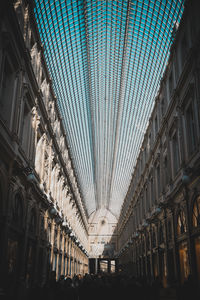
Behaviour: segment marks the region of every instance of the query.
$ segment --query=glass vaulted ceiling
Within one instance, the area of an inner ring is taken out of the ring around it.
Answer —
[[[162,75],[166,65],[172,40],[173,28],[178,26],[183,10],[183,0],[91,0],[35,0],[35,15],[44,50],[47,63],[52,79],[60,110],[63,117],[68,142],[84,200],[89,214],[93,211],[102,207],[110,209],[115,215],[119,214],[120,208],[127,191],[145,131]]]

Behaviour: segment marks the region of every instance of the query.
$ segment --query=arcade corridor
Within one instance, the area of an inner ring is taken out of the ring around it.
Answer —
[[[195,290],[198,300],[200,280],[200,31],[200,4],[197,0],[0,0],[0,298],[5,299],[53,299],[66,298],[75,300],[100,298],[115,299],[128,298],[130,293],[137,299],[187,300]]]

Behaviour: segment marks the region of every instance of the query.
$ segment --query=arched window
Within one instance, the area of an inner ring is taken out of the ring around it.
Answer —
[[[195,200],[193,206],[192,221],[193,228],[194,227],[200,227],[200,196],[198,196]]]
[[[18,194],[16,194],[13,200],[12,211],[12,222],[14,226],[18,228],[22,228],[23,222],[23,210],[22,199],[20,195]]]
[[[177,233],[178,235],[182,234],[186,232],[186,219],[185,214],[183,210],[180,210],[178,214],[177,223]]]

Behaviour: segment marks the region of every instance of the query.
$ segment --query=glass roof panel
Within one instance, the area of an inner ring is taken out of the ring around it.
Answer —
[[[152,109],[161,78],[165,68],[169,54],[169,49],[172,42],[172,32],[175,24],[179,24],[183,12],[184,0],[178,0],[122,0],[55,0],[35,0],[35,15],[42,42],[44,46],[45,55],[65,127],[70,150],[84,200],[89,214],[102,206],[109,209],[117,216],[127,191],[139,151]]]

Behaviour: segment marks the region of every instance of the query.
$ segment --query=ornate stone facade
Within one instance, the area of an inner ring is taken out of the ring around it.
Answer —
[[[1,1],[0,6],[0,243],[1,287],[8,290],[11,286],[14,293],[24,286],[28,287],[34,284],[43,284],[46,280],[50,270],[55,270],[58,278],[61,274],[72,276],[75,274],[88,272],[88,217],[82,200],[67,143],[65,132],[44,58],[43,51],[30,6],[30,1],[20,0],[16,1]]]
[[[109,210],[105,209],[100,209],[91,214],[88,222],[89,224],[89,252],[91,257],[96,258],[112,258],[115,256],[117,244],[117,220],[116,218]]]
[[[88,257],[95,259],[94,264],[102,265],[102,271],[107,259],[109,271],[113,260],[118,265],[116,257],[118,257],[120,268],[150,279],[160,276],[165,287],[176,280],[182,284],[191,272],[200,280],[200,119],[200,27],[198,7],[198,1],[187,1],[183,19],[176,33],[176,38],[173,43],[168,64],[160,86],[153,111],[144,138],[129,188],[121,210],[119,221],[107,210],[101,209],[88,216],[80,191],[66,139],[66,135],[49,74],[46,66],[42,47],[34,20],[33,10],[30,6],[31,1],[25,0],[0,1],[0,246],[0,288],[21,295],[26,288],[37,284],[42,285],[47,279],[50,271],[54,270],[58,278],[61,274],[71,276],[88,272]]]
[[[200,92],[199,88],[200,76],[200,26],[198,8],[198,1],[187,1],[183,18],[179,27],[176,32],[176,37],[171,48],[170,57],[155,101],[155,105],[144,138],[126,197],[122,207],[118,225],[119,238],[118,243],[118,257],[122,268],[132,271],[138,276],[143,276],[151,279],[160,276],[165,287],[176,280],[182,284],[191,273],[200,279],[200,222],[200,123]]]

